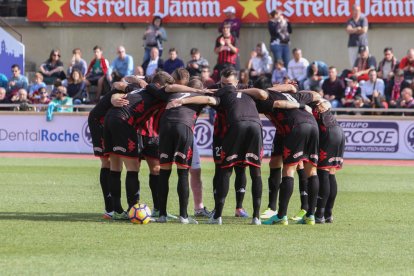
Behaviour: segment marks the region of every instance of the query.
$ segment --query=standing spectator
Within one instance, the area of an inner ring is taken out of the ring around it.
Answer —
[[[178,58],[178,54],[176,49],[174,48],[170,48],[169,51],[169,59],[166,60],[164,64],[164,68],[163,68],[167,73],[172,74],[173,71],[178,68],[184,68],[184,64],[182,60]]]
[[[274,70],[272,74],[272,84],[280,84],[284,82],[284,81],[287,77],[287,71],[285,67],[284,66],[284,61],[281,59],[280,59],[276,61]]]
[[[401,93],[402,99],[400,103],[400,107],[403,108],[414,108],[414,104],[413,91],[411,88],[405,88]]]
[[[383,79],[386,87],[389,82],[390,82],[394,75],[395,70],[398,68],[398,61],[395,57],[393,53],[393,49],[390,47],[386,47],[384,50],[384,57],[380,62],[377,70],[378,74],[377,74],[379,78]]]
[[[320,61],[313,61],[307,68],[307,78],[304,83],[304,89],[307,90],[311,90],[319,92],[322,90],[322,84],[324,80],[328,77],[328,67],[324,62]]]
[[[89,64],[86,76],[86,84],[89,86],[97,86],[96,97],[95,101],[99,101],[101,95],[103,90],[104,82],[107,81],[109,65],[109,61],[103,56],[103,52],[101,46],[96,46],[93,48],[94,54],[94,58]]]
[[[359,86],[359,84],[356,76],[350,76],[352,77],[346,79],[347,85],[346,89],[345,90],[345,97],[341,99],[342,105],[342,106],[347,107],[353,107],[355,102],[358,96],[359,97],[363,103],[361,95],[361,89]]]
[[[288,75],[289,79],[294,80],[297,82],[300,88],[303,88],[303,83],[305,80],[307,76],[307,68],[309,64],[308,60],[302,57],[302,53],[301,49],[296,48],[292,49],[293,59],[289,61],[288,68]]]
[[[117,48],[117,52],[118,56],[113,60],[111,66],[110,65],[111,71],[111,75],[110,81],[113,82],[120,81],[123,77],[134,74],[134,64],[132,56],[131,56],[127,54],[126,53],[125,47],[121,45]]]
[[[368,73],[369,79],[369,80],[363,83],[361,87],[361,95],[363,99],[366,104],[373,104],[373,100],[374,94],[378,97],[384,97],[384,84],[383,80],[377,77],[377,73],[375,69],[370,69]]]
[[[21,76],[21,71],[19,65],[15,64],[11,66],[12,76],[9,80],[8,85],[8,98],[10,99],[17,94],[18,90],[22,88],[26,90],[28,89],[28,81],[26,77],[22,75]]]
[[[270,47],[273,54],[274,60],[282,59],[285,65],[289,64],[290,59],[290,50],[289,52],[290,35],[292,32],[291,24],[283,15],[281,11],[273,10],[270,14],[270,19],[268,22],[268,28],[270,35]]]
[[[215,47],[215,52],[218,56],[217,64],[214,69],[213,78],[217,81],[219,77],[222,70],[229,67],[236,67],[236,61],[239,50],[237,46],[237,38],[230,33],[231,25],[228,23],[224,23],[222,33],[216,40]]]
[[[147,27],[143,37],[144,43],[145,52],[144,53],[143,63],[147,62],[150,58],[150,53],[152,48],[156,47],[159,51],[159,55],[161,58],[163,50],[163,46],[162,43],[167,40],[167,34],[165,30],[162,26],[162,18],[159,16],[155,16],[153,19],[152,24]]]
[[[53,113],[56,112],[73,112],[73,105],[72,98],[68,97],[66,88],[63,86],[58,86],[56,94],[56,98],[51,101],[48,106],[47,112],[46,113],[46,117],[47,121],[51,121],[53,118]]]
[[[29,94],[29,98],[32,99],[39,98],[39,94],[38,92],[40,88],[42,88],[46,87],[46,85],[43,81],[43,75],[40,73],[36,73],[33,80],[33,84],[31,86],[30,84]]]
[[[361,7],[358,5],[353,5],[352,10],[352,17],[347,22],[346,32],[349,34],[348,45],[349,61],[351,66],[353,66],[358,54],[358,50],[360,46],[364,46],[368,47],[368,38],[367,34],[368,28],[368,21],[366,17],[361,14]]]
[[[153,47],[150,52],[150,59],[149,59],[141,65],[145,73],[145,76],[148,77],[152,76],[156,71],[158,69],[163,69],[164,63],[162,59],[160,57],[158,48],[154,47]]]
[[[81,104],[86,101],[87,97],[88,99],[87,92],[87,85],[81,72],[77,69],[74,69],[68,80],[65,84],[67,92],[67,95],[73,99],[73,103],[76,104]]]
[[[402,69],[398,69],[395,73],[394,78],[390,81],[389,85],[385,87],[385,97],[389,104],[389,107],[393,108],[398,106],[398,103],[401,97],[402,91],[404,89],[408,87],[410,87],[410,83],[404,79],[404,72]]]
[[[74,50],[73,48],[72,54],[73,54],[69,65],[67,73],[68,73],[68,77],[71,74],[74,69],[77,69],[81,71],[84,76],[86,75],[88,67],[86,62],[83,58],[82,60],[82,53],[80,48],[75,48]]]
[[[408,55],[401,59],[399,66],[400,69],[404,70],[404,75],[406,80],[411,81],[413,81],[412,80],[414,76],[414,48],[412,48],[408,50],[407,54]]]
[[[371,69],[375,69],[376,67],[376,61],[375,57],[371,56],[367,47],[362,45],[359,49],[359,56],[355,61],[354,66],[352,71],[352,75],[356,76],[358,79],[358,81],[365,81],[369,79],[368,73]]]
[[[0,74],[0,87],[5,88],[5,90],[8,86],[8,81],[7,76],[1,73]]]
[[[60,59],[61,55],[60,54],[60,50],[56,49],[52,49],[50,53],[49,57],[39,68],[44,78],[43,81],[48,85],[49,85],[53,84],[56,79],[58,79],[62,80],[66,79],[66,76],[64,72],[64,67],[63,63]]]
[[[191,77],[192,76],[198,76],[201,74],[202,68],[209,65],[208,61],[205,58],[201,57],[201,55],[200,51],[196,48],[192,48],[190,52],[191,58],[191,59],[187,64],[187,69],[189,72]]]
[[[263,42],[256,44],[256,50],[257,55],[250,60],[249,63],[249,67],[247,68],[249,71],[250,79],[253,81],[257,80],[259,77],[264,76],[268,77],[269,79],[271,78],[271,74],[272,66],[273,62],[265,45]]]
[[[322,89],[324,96],[324,98],[328,100],[331,104],[333,108],[341,107],[342,105],[342,99],[344,96],[345,86],[343,81],[339,78],[338,77],[337,69],[335,67],[331,66],[328,73],[329,77],[328,79],[325,79],[322,85]]]
[[[201,69],[201,80],[203,84],[204,87],[209,88],[209,87],[214,85],[215,83],[215,81],[211,78],[210,74],[210,70],[209,66],[202,66]]]
[[[235,7],[231,6],[229,6],[223,10],[224,15],[225,13],[226,18],[220,25],[218,30],[220,34],[221,32],[222,34],[224,25],[229,24],[231,25],[230,29],[231,35],[238,39],[239,39],[240,32],[241,26],[241,20],[238,18],[236,18],[236,11]]]

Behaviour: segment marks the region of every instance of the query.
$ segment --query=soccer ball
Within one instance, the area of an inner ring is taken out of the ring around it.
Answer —
[[[145,204],[140,204],[138,203],[131,208],[128,213],[128,216],[131,222],[135,224],[146,224],[150,222],[151,216],[151,211],[149,207]]]

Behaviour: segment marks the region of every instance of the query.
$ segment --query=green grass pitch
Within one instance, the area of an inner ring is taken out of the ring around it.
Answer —
[[[39,159],[25,159],[1,158],[0,163],[0,275],[47,275],[51,274],[102,275],[166,274],[171,275],[252,275],[321,274],[358,275],[363,274],[414,275],[414,197],[413,168],[406,167],[366,166],[346,166],[344,170],[338,173],[339,192],[334,212],[335,224],[309,226],[291,224],[287,226],[249,226],[250,219],[234,218],[234,189],[232,184],[223,215],[223,225],[182,225],[172,222],[165,224],[134,225],[128,222],[106,222],[101,219],[103,208],[102,198],[98,180],[99,160]],[[207,207],[213,208],[211,181],[213,176],[213,163],[203,162],[204,201]],[[142,201],[151,205],[147,167],[144,162],[140,173]],[[178,203],[176,191],[176,179],[174,171],[170,185],[169,212],[178,213]],[[263,191],[262,210],[267,206],[267,179],[268,171],[266,163],[263,167]],[[291,216],[298,210],[299,204],[297,182],[288,212]],[[252,211],[249,181],[244,205],[248,212]],[[191,215],[193,206],[191,199],[189,209]]]

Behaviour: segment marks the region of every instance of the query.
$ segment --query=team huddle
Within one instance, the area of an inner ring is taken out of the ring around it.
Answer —
[[[213,153],[215,164],[215,174],[213,179],[214,209],[211,213],[204,206],[195,210],[195,216],[207,216],[209,224],[222,224],[222,212],[229,189],[231,175],[234,169],[236,173],[236,216],[248,216],[242,207],[246,183],[245,168],[249,167],[252,186],[253,211],[251,224],[288,224],[287,211],[290,198],[293,192],[294,174],[298,171],[301,196],[301,210],[293,219],[303,224],[334,222],[332,213],[337,189],[335,172],[342,167],[344,146],[344,135],[330,110],[330,106],[318,93],[311,91],[298,91],[294,84],[281,84],[273,86],[266,78],[259,78],[251,88],[238,85],[237,72],[231,68],[222,70],[220,82],[205,90],[199,78],[190,79],[188,71],[180,67],[170,75],[165,72],[156,72],[148,85],[144,80],[131,76],[113,85],[112,91],[104,96],[90,113],[88,121],[93,143],[94,154],[101,159],[100,181],[105,203],[104,219],[128,219],[127,213],[121,205],[121,172],[124,165],[127,171],[125,182],[128,210],[140,201],[139,167],[142,160],[146,160],[150,170],[149,181],[153,202],[153,217],[156,222],[163,223],[174,217],[167,213],[167,202],[172,165],[176,164],[178,180],[179,215],[177,219],[184,224],[198,224],[196,220],[188,215],[189,189],[189,173],[197,178],[194,168],[200,170],[198,152],[194,142],[194,128],[198,115],[207,104],[216,111],[213,138]],[[261,214],[262,185],[261,166],[263,151],[262,126],[260,112],[270,119],[276,128],[270,164],[268,208]],[[195,202],[200,200],[201,192],[191,183]],[[278,194],[280,203],[276,209]]]

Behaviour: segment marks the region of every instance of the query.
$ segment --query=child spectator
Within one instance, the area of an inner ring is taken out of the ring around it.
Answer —
[[[33,100],[33,104],[43,105],[47,105],[50,103],[50,99],[48,95],[48,93],[45,87],[43,87],[38,90],[39,98],[37,98]],[[34,108],[36,109],[34,110],[39,111],[45,111],[46,109],[46,107],[41,107],[39,106]]]
[[[284,82],[284,80],[287,76],[287,71],[285,67],[284,68],[284,63],[282,59],[280,59],[275,63],[275,67],[272,74],[272,84],[276,84],[280,83],[280,84]]]
[[[361,94],[361,89],[359,86],[359,84],[356,76],[350,76],[352,77],[346,79],[347,85],[346,89],[345,90],[345,97],[341,99],[343,107],[350,107],[354,106],[354,102],[356,101],[356,97],[358,97],[362,99]]]
[[[38,92],[40,88],[45,88],[46,86],[46,85],[43,81],[43,76],[40,72],[36,73],[33,80],[33,84],[30,86],[29,93],[29,98],[33,100],[34,99],[39,98],[39,94]]]

